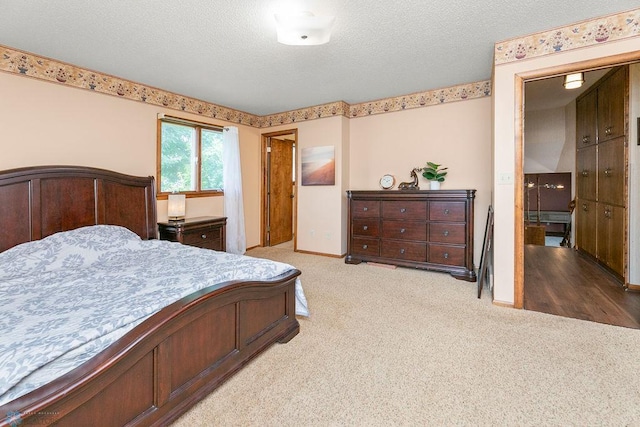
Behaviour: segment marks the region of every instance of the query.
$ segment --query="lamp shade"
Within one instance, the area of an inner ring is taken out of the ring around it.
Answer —
[[[335,20],[335,16],[316,16],[309,12],[305,12],[300,14],[290,15],[276,14],[275,16],[278,42],[288,45],[321,45],[329,42],[333,25]]]
[[[180,219],[185,217],[186,197],[184,194],[168,194],[168,215],[169,219],[175,220]]]
[[[566,89],[573,89],[581,87],[584,82],[584,75],[581,71],[580,73],[575,73],[566,75],[564,80],[564,84],[563,84]]]

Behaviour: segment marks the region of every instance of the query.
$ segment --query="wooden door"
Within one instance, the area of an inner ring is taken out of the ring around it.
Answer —
[[[597,174],[596,165],[597,165],[596,158],[596,146],[593,145],[586,148],[582,148],[577,151],[576,166],[576,176],[577,196],[581,199],[596,200],[596,178]]]
[[[597,252],[598,260],[622,277],[624,273],[624,226],[625,208],[599,203],[598,202],[597,217],[597,233],[598,237]]]
[[[268,187],[267,191],[268,203],[268,240],[267,245],[272,246],[292,240],[293,236],[293,200],[294,196],[293,167],[293,141],[280,139],[271,137],[270,140],[270,151],[268,155]]]
[[[620,67],[612,74],[608,76],[598,88],[597,120],[598,122],[598,141],[600,142],[619,137],[625,135],[625,127],[624,125],[625,119],[626,81],[626,73],[627,67]]]
[[[577,116],[576,148],[580,148],[595,144],[597,140],[597,125],[596,113],[597,109],[597,90],[592,90],[577,100],[576,105]]]
[[[598,146],[598,201],[620,206],[624,206],[625,173],[624,137],[601,142]]]
[[[579,200],[575,209],[577,222],[576,237],[576,247],[581,250],[595,257],[597,253],[596,216],[596,202],[587,200]]]

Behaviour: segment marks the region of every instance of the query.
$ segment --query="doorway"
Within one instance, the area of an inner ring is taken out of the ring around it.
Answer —
[[[261,246],[275,246],[290,243],[294,250],[296,249],[295,229],[297,205],[296,200],[296,163],[297,129],[262,134],[262,174],[263,178],[262,185],[261,222],[262,226],[261,241]]]
[[[585,72],[585,86],[579,91],[569,93],[562,87],[562,76],[552,77],[524,82],[524,101],[522,178],[523,216],[525,225],[523,259],[523,308],[530,310],[610,324],[635,328],[640,328],[640,293],[625,292],[625,287],[612,275],[600,267],[595,261],[574,249],[575,241],[571,233],[568,247],[549,242],[549,232],[546,242],[534,244],[527,240],[527,223],[534,218],[538,220],[537,228],[545,212],[544,201],[553,206],[552,197],[560,196],[567,183],[556,184],[557,174],[572,172],[569,185],[572,190],[571,199],[575,200],[577,187],[575,177],[576,172],[584,171],[575,158],[576,148],[575,98],[608,72],[609,68]],[[564,115],[566,119],[565,130],[560,132],[563,144],[552,144],[554,122]],[[570,216],[571,212],[548,212],[549,216],[559,218],[562,213]],[[556,223],[543,221],[542,228],[553,228]],[[575,213],[570,224],[575,224]],[[547,107],[548,111],[537,112]],[[574,97],[567,102],[567,96]],[[553,104],[559,100],[561,105]]]

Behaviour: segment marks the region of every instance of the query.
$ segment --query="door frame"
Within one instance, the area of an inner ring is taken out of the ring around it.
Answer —
[[[516,123],[514,139],[515,145],[515,170],[514,175],[515,197],[514,220],[515,227],[514,232],[514,308],[524,309],[524,179],[524,102],[524,86],[525,82],[540,79],[558,76],[573,72],[588,71],[601,68],[605,68],[637,62],[640,58],[640,51],[632,52],[561,65],[515,74],[515,119]],[[625,227],[625,238],[628,239],[628,228]],[[624,277],[626,282],[629,277]]]
[[[296,178],[298,177],[298,129],[294,128],[261,134],[261,175],[260,230],[260,246],[265,247],[267,239],[267,211],[268,207],[267,202],[268,172],[267,143],[269,138],[274,137],[293,135],[293,140],[296,148],[294,152],[293,160],[293,166]],[[295,184],[295,190],[292,211],[293,237],[294,251],[297,251],[297,230],[298,182],[297,178]]]

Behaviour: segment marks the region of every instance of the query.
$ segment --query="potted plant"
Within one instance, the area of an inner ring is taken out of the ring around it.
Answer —
[[[440,188],[440,184],[444,181],[447,174],[447,167],[441,167],[441,165],[431,162],[427,162],[427,165],[423,169],[422,176],[430,181],[430,187],[432,190],[436,190]]]

